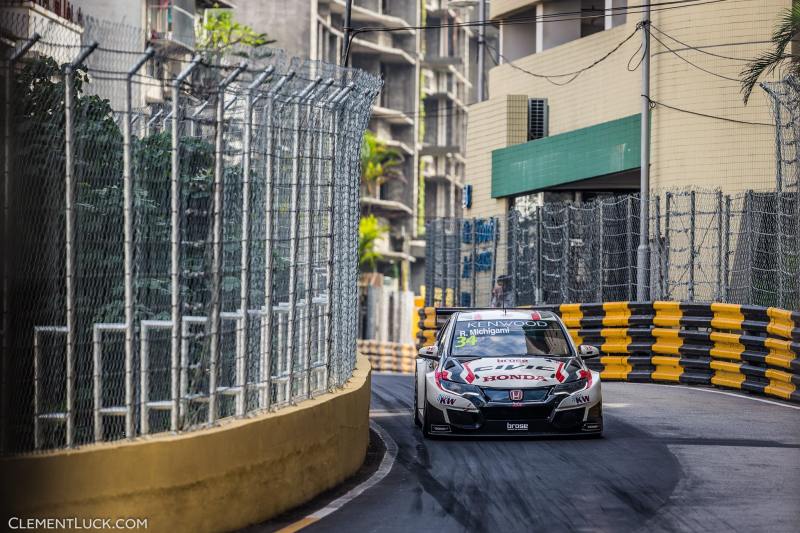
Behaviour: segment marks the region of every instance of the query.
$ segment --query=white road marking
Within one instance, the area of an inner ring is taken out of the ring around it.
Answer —
[[[602,406],[604,407],[602,408],[609,408],[613,409],[618,408],[623,408],[628,407],[631,405],[627,403],[615,403],[603,402]]]
[[[281,529],[278,533],[296,532],[316,522],[333,513],[384,479],[391,470],[396,459],[398,448],[396,443],[388,433],[376,422],[370,420],[370,426],[383,442],[386,450],[378,468],[370,477],[343,495],[329,503],[324,507],[308,515]]]
[[[760,402],[778,406],[786,407],[791,409],[800,410],[800,406],[797,406],[761,398],[759,398],[739,393],[699,387],[682,385],[665,384],[647,383],[643,383],[649,386],[654,385],[658,386],[675,388],[676,387],[696,391],[700,391],[731,396]]]

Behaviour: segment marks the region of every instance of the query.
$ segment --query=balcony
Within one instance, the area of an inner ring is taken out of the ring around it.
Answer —
[[[154,46],[166,49],[183,49],[183,51],[193,51],[195,44],[195,21],[196,13],[194,0],[148,0],[147,7],[147,29],[149,40]]]

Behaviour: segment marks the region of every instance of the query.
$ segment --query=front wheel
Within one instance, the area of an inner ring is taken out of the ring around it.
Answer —
[[[427,395],[425,395],[423,407],[423,415],[422,419],[421,426],[423,437],[428,438],[432,437],[431,429],[431,425],[429,411],[429,404],[427,400]]]
[[[413,407],[413,416],[414,424],[418,427],[422,427],[422,423],[419,418],[418,401],[418,374],[415,370],[415,381]]]

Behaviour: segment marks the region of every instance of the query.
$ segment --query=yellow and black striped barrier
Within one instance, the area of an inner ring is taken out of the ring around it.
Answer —
[[[767,307],[721,303],[676,302],[672,301],[635,302],[614,302],[536,306],[537,309],[550,310],[560,315],[576,344],[594,345],[601,350],[600,360],[591,362],[604,379],[637,382],[658,382],[708,385],[743,390],[793,401],[800,402],[800,312]],[[420,309],[420,331],[417,337],[418,346],[430,345],[435,339],[436,333],[455,309],[427,307]]]
[[[418,350],[414,344],[408,344],[392,342],[369,340],[357,340],[358,352],[367,357],[374,371],[394,372],[405,373],[413,373]]]

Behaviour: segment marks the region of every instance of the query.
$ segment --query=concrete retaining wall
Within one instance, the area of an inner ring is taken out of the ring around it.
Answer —
[[[147,518],[149,531],[214,531],[234,529],[265,520],[302,503],[339,483],[357,471],[364,459],[369,439],[370,366],[366,358],[360,356],[354,375],[343,389],[278,411],[243,420],[233,420],[217,427],[185,434],[92,446],[80,449],[1,459],[0,465],[3,475],[0,497],[3,507],[3,526],[7,526],[9,516],[30,517],[124,517]]]

